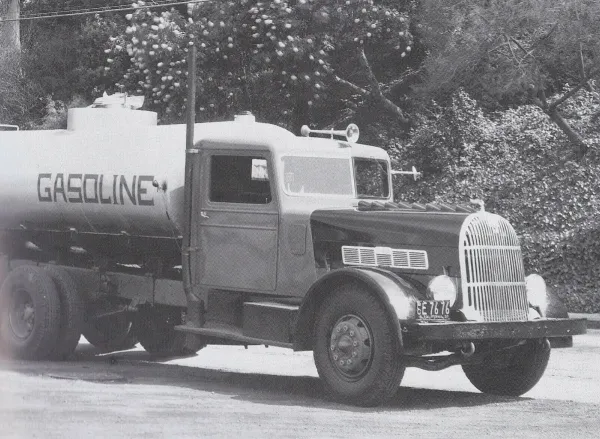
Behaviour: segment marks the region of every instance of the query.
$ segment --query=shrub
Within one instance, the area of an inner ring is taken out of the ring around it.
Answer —
[[[590,151],[582,162],[571,161],[571,148],[561,131],[536,106],[523,106],[491,115],[485,114],[467,94],[461,91],[455,94],[447,107],[434,106],[434,112],[423,118],[411,134],[410,140],[400,147],[396,158],[409,165],[416,164],[424,173],[423,181],[412,183],[406,179],[397,181],[397,194],[410,201],[466,202],[471,198],[483,198],[487,210],[500,214],[511,222],[520,236],[527,270],[541,273],[565,301],[571,311],[600,312],[600,239],[600,178],[600,163],[597,118],[600,102],[598,95],[584,90],[564,107],[563,114],[576,129],[586,136]]]

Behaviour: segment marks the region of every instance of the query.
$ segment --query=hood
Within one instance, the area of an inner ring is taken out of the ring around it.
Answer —
[[[441,274],[444,267],[450,268],[452,275],[457,276],[459,272],[458,250],[460,231],[464,221],[473,211],[437,211],[412,209],[364,210],[360,209],[326,210],[316,210],[311,216],[311,228],[314,247],[326,252],[330,258],[342,260],[341,246],[374,247],[384,247],[401,250],[427,252],[428,268],[415,271],[407,268],[401,270],[424,274],[428,273]]]

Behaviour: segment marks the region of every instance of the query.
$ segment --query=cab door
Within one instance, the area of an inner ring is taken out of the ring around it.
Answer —
[[[272,181],[271,158],[268,151],[254,150],[204,149],[202,153],[201,202],[197,213],[198,229],[198,281],[200,285],[210,288],[266,292],[275,290],[277,281],[278,229],[279,218],[276,195]]]

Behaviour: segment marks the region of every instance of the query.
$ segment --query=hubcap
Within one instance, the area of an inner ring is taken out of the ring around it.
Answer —
[[[372,335],[367,325],[360,317],[353,315],[345,315],[337,321],[332,330],[330,341],[330,360],[338,372],[347,378],[354,379],[360,378],[366,371],[371,364],[372,356]]]
[[[22,291],[15,291],[9,313],[9,322],[11,330],[17,338],[24,339],[28,338],[33,330],[35,322],[35,309],[30,295],[26,291],[20,290]]]

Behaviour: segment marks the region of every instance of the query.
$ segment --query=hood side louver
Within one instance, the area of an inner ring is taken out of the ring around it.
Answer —
[[[405,249],[392,249],[388,247],[372,247],[350,246],[342,246],[342,257],[345,265],[400,268],[401,269],[426,270],[429,268],[428,256],[426,251]]]

